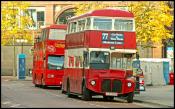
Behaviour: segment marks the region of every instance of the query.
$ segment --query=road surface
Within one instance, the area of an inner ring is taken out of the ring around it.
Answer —
[[[72,98],[68,98],[66,94],[62,94],[61,91],[61,89],[57,87],[48,87],[47,89],[43,89],[38,87],[35,87],[32,83],[32,81],[10,80],[2,79],[1,82],[1,107],[4,108],[50,108],[134,108],[153,107],[162,107],[160,106],[152,105],[148,104],[135,102],[131,103],[127,103],[126,100],[124,100],[116,98],[112,101],[104,101],[102,98],[102,96],[94,96],[92,100],[93,101],[85,101],[80,98],[82,97]]]

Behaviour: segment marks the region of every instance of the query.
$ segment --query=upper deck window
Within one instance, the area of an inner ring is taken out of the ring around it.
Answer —
[[[91,19],[89,18],[87,18],[86,27],[86,29],[90,29]]]
[[[54,40],[65,40],[66,30],[54,29],[50,29],[49,35],[49,39]]]
[[[94,18],[93,24],[93,28],[97,30],[112,30],[112,19],[106,19],[98,18]]]
[[[129,20],[119,19],[115,19],[114,28],[115,30],[122,31],[133,31],[133,20]]]
[[[68,28],[67,33],[71,33],[70,30],[71,30],[71,26],[69,22],[68,24]]]
[[[83,31],[85,27],[85,20],[82,20],[78,21],[78,31]]]
[[[77,22],[72,22],[71,24],[71,28],[70,32],[72,33],[76,32],[76,28]]]

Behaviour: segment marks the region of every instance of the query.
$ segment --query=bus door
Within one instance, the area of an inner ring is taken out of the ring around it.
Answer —
[[[88,51],[84,51],[83,54],[83,67],[82,78],[86,77],[85,76],[85,72],[86,72],[85,68],[88,67],[89,61],[89,55]]]

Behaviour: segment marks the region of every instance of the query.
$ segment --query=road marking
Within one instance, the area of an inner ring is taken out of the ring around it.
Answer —
[[[17,104],[10,106],[11,107],[16,107],[20,105],[21,104]]]
[[[7,102],[3,102],[2,104],[8,104],[12,102],[9,101],[5,101]]]

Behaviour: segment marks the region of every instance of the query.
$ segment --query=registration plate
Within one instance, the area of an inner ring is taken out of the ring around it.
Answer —
[[[108,96],[118,96],[118,93],[110,92],[106,92],[105,95]]]

